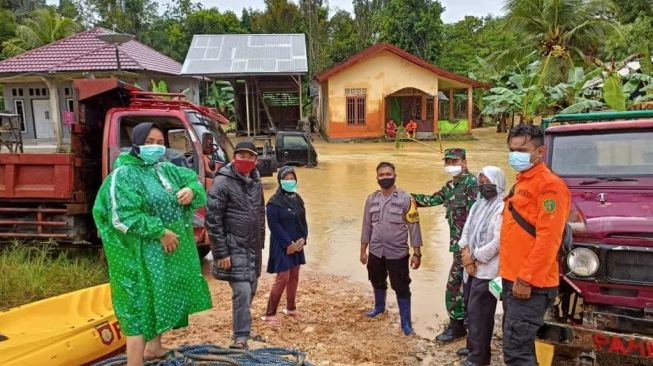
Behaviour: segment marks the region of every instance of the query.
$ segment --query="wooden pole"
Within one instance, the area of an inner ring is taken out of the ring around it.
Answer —
[[[248,136],[249,138],[250,134],[250,111],[249,94],[248,79],[245,80],[245,85],[246,113],[247,137]]]
[[[473,107],[473,87],[469,86],[467,90],[467,117],[468,121],[467,128],[467,132],[470,132],[472,128]]]
[[[303,109],[302,90],[301,75],[299,75],[298,78],[299,101],[299,114],[300,120],[303,120]]]
[[[454,91],[453,89],[449,89],[449,123],[454,123]]]

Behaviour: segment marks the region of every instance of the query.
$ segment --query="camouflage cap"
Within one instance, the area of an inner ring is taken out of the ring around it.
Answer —
[[[465,149],[461,148],[448,148],[450,149],[445,149],[444,154],[444,156],[443,160],[446,159],[461,159],[465,160],[466,158],[466,153]]]

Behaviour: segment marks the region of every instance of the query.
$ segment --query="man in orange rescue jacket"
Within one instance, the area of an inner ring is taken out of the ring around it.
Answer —
[[[505,316],[503,334],[503,345],[504,361],[507,366],[537,366],[534,344],[537,331],[543,323],[544,314],[556,296],[559,279],[558,253],[570,207],[571,195],[564,181],[548,169],[544,162],[546,150],[544,143],[544,132],[540,126],[520,125],[511,130],[508,137],[509,163],[518,172],[517,181],[506,200],[501,231],[500,254],[500,275],[503,280],[503,303]],[[535,227],[534,236],[525,229],[529,224]]]

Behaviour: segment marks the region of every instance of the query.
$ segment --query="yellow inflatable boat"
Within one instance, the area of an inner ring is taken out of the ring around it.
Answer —
[[[113,354],[125,345],[125,337],[121,334],[117,319],[112,308],[110,286],[106,284],[65,294],[14,308],[0,313],[0,366],[66,366],[83,365]]]

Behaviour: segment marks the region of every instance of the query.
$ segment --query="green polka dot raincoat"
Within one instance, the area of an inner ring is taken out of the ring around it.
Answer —
[[[206,194],[194,171],[167,163],[146,164],[142,159],[124,152],[117,158],[113,171],[104,181],[98,193],[93,210],[93,215],[102,240],[108,263],[113,305],[123,333],[129,336],[143,335],[146,341],[170,329],[187,326],[189,314],[211,308],[211,298],[206,281],[202,276],[194,238],[192,221],[194,210],[206,204]],[[174,252],[165,254],[160,240],[167,228],[179,236],[179,245]],[[184,207],[177,202],[176,193],[184,187],[192,188],[194,195],[191,204]]]

